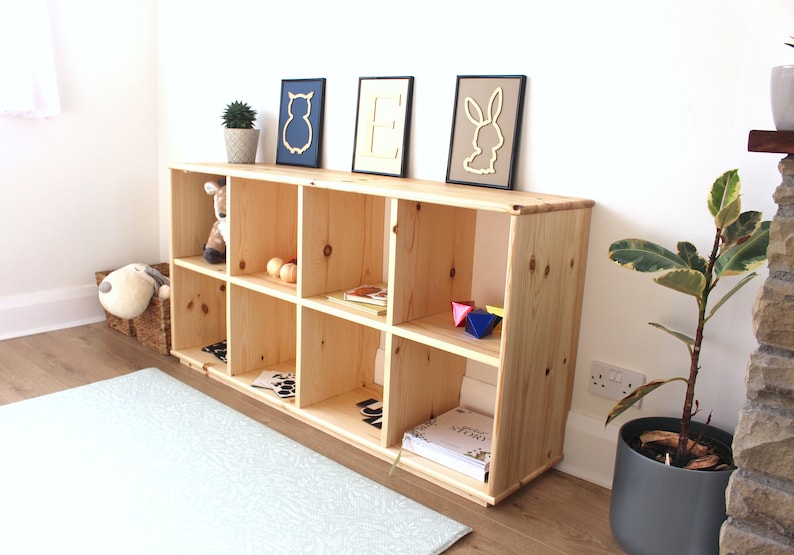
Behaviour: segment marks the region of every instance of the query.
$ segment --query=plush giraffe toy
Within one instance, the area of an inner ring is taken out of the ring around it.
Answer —
[[[225,178],[219,178],[217,182],[209,181],[205,183],[204,188],[207,194],[213,196],[214,205],[214,209],[216,220],[213,224],[207,241],[203,246],[203,254],[206,261],[213,264],[225,262],[226,247],[228,236],[228,223],[226,217],[226,182]]]

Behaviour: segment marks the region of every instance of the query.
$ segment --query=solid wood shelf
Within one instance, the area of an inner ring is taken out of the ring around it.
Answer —
[[[172,353],[189,367],[383,460],[395,461],[405,431],[461,404],[462,379],[481,379],[496,396],[485,400],[495,420],[489,481],[479,482],[421,457],[404,452],[401,467],[482,505],[493,505],[561,460],[566,419],[570,406],[578,338],[592,200],[339,171],[263,164],[188,163],[171,165],[171,313]],[[216,217],[203,183],[226,178],[229,232],[225,264],[209,264],[202,257],[202,246]],[[504,319],[492,335],[479,340],[453,324],[450,302],[464,300],[504,307]],[[385,315],[373,315],[326,300],[328,294],[367,283],[388,282],[389,298]],[[296,373],[297,396],[288,400],[250,385],[264,369]],[[269,258],[298,256],[297,284],[286,283],[265,273]],[[356,404],[370,397],[383,402],[383,425],[380,430],[364,422]],[[202,350],[202,346],[227,339],[227,364]]]
[[[749,134],[748,145],[748,151],[753,152],[781,153],[782,154],[794,154],[794,131],[779,131],[751,130]]]

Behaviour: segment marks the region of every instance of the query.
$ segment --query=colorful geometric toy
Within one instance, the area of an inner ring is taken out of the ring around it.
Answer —
[[[494,326],[494,330],[498,327],[504,317],[504,308],[490,305],[486,305],[486,310],[487,312],[496,316],[500,319]]]
[[[486,311],[502,318],[504,317],[504,308],[491,305],[486,305]]]
[[[465,324],[467,314],[474,310],[474,301],[453,301],[451,304],[453,317],[453,321],[456,327],[459,327]]]
[[[501,321],[501,317],[492,314],[482,309],[475,309],[467,314],[465,331],[479,339],[481,339],[491,334],[495,326]]]

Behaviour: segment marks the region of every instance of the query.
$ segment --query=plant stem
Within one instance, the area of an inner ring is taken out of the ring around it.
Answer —
[[[713,280],[713,269],[719,254],[722,232],[722,228],[717,228],[712,249],[708,261],[706,272],[706,284],[703,292],[698,301],[698,322],[693,346],[690,359],[690,371],[687,386],[674,465],[683,466],[687,463],[689,437],[696,382],[699,370],[699,361],[709,295],[717,283],[718,279]]]

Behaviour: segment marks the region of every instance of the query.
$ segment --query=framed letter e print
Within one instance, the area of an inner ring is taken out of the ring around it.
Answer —
[[[405,177],[407,152],[410,127],[413,83],[413,77],[381,77],[363,78],[359,78],[358,105],[356,120],[352,171],[359,172]]]
[[[526,75],[510,76],[458,76],[457,84],[446,182],[506,189],[511,189],[517,156],[516,152],[519,138],[526,80]]]
[[[322,141],[325,82],[324,78],[304,79],[282,80],[276,159],[277,164],[296,165],[316,168],[320,166]]]

